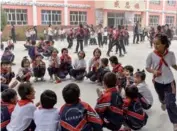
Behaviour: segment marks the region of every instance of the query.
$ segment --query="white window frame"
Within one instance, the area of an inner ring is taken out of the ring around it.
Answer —
[[[155,4],[160,5],[161,4],[161,0],[150,0],[150,4]]]
[[[87,12],[85,11],[70,11],[70,25],[79,25],[80,23],[85,24],[83,23],[87,23]]]
[[[7,17],[7,22],[8,24],[23,25],[27,25],[28,23],[27,13],[27,9],[4,9],[6,13]],[[13,20],[13,16],[15,16],[14,18]],[[19,16],[19,20],[18,17],[17,16]]]
[[[161,18],[157,15],[150,15],[149,18],[149,26],[154,26],[152,27],[157,26],[159,25],[159,18]],[[152,21],[152,22],[151,23],[151,21]],[[157,22],[156,23],[156,21],[157,21]]]
[[[168,26],[173,26],[174,24],[175,17],[173,16],[166,16],[166,24],[170,25]]]
[[[50,25],[48,24],[55,25],[61,25],[62,21],[61,18],[62,20],[61,15],[61,11],[59,10],[41,10],[41,24],[44,25]],[[56,18],[57,15],[57,20]]]
[[[175,6],[176,4],[176,0],[167,0],[167,4],[170,6]]]
[[[139,14],[135,14],[134,17],[134,22],[138,22],[141,23],[142,19],[141,15]]]

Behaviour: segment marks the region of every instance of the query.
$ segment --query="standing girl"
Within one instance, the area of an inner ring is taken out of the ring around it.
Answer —
[[[153,74],[153,80],[154,86],[159,98],[161,105],[162,110],[167,110],[170,120],[173,124],[174,128],[174,131],[177,131],[177,107],[175,103],[176,99],[176,86],[173,74],[170,68],[171,67],[172,67],[177,71],[176,59],[174,53],[168,49],[170,43],[167,36],[163,34],[160,33],[155,35],[154,44],[155,50],[151,53],[149,55],[146,61],[146,68],[148,72]]]

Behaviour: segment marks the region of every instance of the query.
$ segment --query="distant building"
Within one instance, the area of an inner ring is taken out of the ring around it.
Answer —
[[[139,22],[143,26],[154,26],[166,24],[166,23],[173,26],[177,26],[177,0],[107,0],[103,1],[97,0],[89,1],[85,0],[81,1],[69,0],[2,0],[2,7],[7,14],[7,18],[8,24],[23,25],[46,25],[50,24],[55,25],[63,25],[67,26],[74,25],[78,25],[81,23],[93,24],[93,25],[102,23],[105,26],[114,25],[112,26],[125,25],[132,26],[135,22]]]

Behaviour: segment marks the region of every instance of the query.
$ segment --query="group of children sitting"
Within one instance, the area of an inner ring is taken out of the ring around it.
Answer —
[[[120,72],[112,73],[114,72],[108,72],[104,75],[103,80],[103,89],[97,89],[98,99],[94,110],[88,103],[82,101],[80,98],[80,90],[78,85],[74,83],[70,83],[63,88],[62,95],[65,103],[59,110],[54,107],[57,102],[57,96],[54,92],[50,90],[46,90],[41,94],[40,98],[40,102],[35,105],[32,103],[35,98],[35,91],[33,86],[29,83],[22,83],[18,86],[17,90],[21,100],[18,100],[16,91],[10,88],[3,91],[1,97],[1,130],[4,131],[57,131],[87,131],[89,130],[102,131],[104,127],[113,131],[131,131],[131,129],[136,130],[141,129],[144,125],[145,127],[148,117],[145,111],[152,106],[153,100],[151,93],[148,88],[145,82],[145,75],[144,71],[138,71],[132,76],[130,75],[132,70],[131,66],[128,66],[122,70],[124,75],[126,73],[127,84],[131,77],[133,77],[134,83],[122,88],[116,85],[119,81],[117,76]],[[113,67],[114,69],[121,71],[121,66],[117,65]],[[125,95],[122,95],[122,89],[126,90],[125,91]],[[113,60],[112,65],[116,63]],[[123,125],[124,128],[120,129]]]
[[[24,57],[21,63],[21,67],[16,77],[16,81],[9,88],[8,85],[15,75],[11,68],[11,61],[1,61],[1,89],[2,93],[1,112],[1,127],[2,131],[8,130],[9,131],[33,131],[34,129],[37,131],[46,131],[50,130],[55,131],[59,130],[66,131],[83,131],[92,130],[101,131],[103,127],[115,131],[119,130],[124,125],[123,131],[127,131],[141,129],[147,123],[148,116],[144,110],[150,109],[153,103],[153,97],[145,82],[146,77],[145,72],[139,70],[134,74],[134,70],[132,66],[128,65],[124,67],[118,62],[118,58],[112,55],[109,59],[105,58],[101,58],[101,50],[97,48],[93,51],[93,57],[89,63],[88,72],[86,72],[87,68],[85,59],[85,54],[82,50],[78,54],[78,58],[72,63],[71,58],[68,54],[68,50],[64,47],[61,51],[62,55],[59,58],[57,49],[53,48],[51,55],[49,57],[49,61],[48,72],[52,81],[58,83],[69,74],[70,76],[77,80],[83,80],[85,77],[93,82],[97,82],[99,85],[103,85],[103,88],[98,88],[97,91],[98,97],[96,107],[94,109],[88,104],[80,100],[80,90],[77,84],[70,83],[63,89],[62,94],[66,104],[62,106],[59,113],[57,109],[53,107],[57,102],[57,96],[53,91],[49,90],[44,91],[41,95],[39,107],[38,109],[33,103],[33,100],[35,95],[35,91],[33,87],[30,83],[30,78],[34,76],[36,82],[40,78],[43,82],[46,69],[46,64],[42,59],[43,58],[35,44],[28,48],[28,53],[31,59]],[[18,87],[18,93],[21,98],[17,103],[17,93],[11,88],[15,86],[17,81],[22,82]],[[109,61],[113,69],[112,72],[109,68]],[[30,55],[34,53],[34,56]],[[32,62],[32,69],[31,65]]]

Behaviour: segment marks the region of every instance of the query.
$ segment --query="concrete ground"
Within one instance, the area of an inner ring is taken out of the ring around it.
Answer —
[[[146,82],[148,83],[149,87],[153,94],[154,99],[154,103],[151,109],[148,111],[149,117],[147,125],[141,130],[144,131],[172,131],[172,125],[169,120],[167,113],[161,110],[157,95],[152,84],[152,75],[148,73],[147,72],[147,77]],[[154,50],[152,49],[151,49],[148,41],[138,44],[132,44],[132,37],[130,40],[130,46],[126,47],[126,49],[128,53],[123,57],[119,58],[120,64],[121,62],[123,66],[127,65],[131,65],[134,66],[135,72],[138,68],[140,69],[144,69],[146,60],[148,54]],[[73,82],[75,81],[68,80],[63,82],[59,84],[50,83],[48,80],[49,80],[48,72],[46,72],[45,79],[48,81],[41,83],[34,83],[34,87],[36,91],[36,99],[33,101],[37,102],[39,101],[40,95],[44,90],[49,89],[55,91],[58,97],[58,101],[56,105],[57,108],[60,108],[64,103],[62,96],[62,91],[63,87],[69,83]],[[90,104],[93,108],[95,106],[97,97],[96,90],[97,86],[98,85],[93,83],[88,80],[85,80],[81,83],[76,83],[79,85],[81,92],[81,99],[86,102]],[[17,73],[18,70],[20,66],[21,61],[24,56],[27,56],[27,51],[24,50],[24,45],[23,47],[24,42],[17,42],[14,53],[15,55],[15,61],[16,65],[12,67],[14,72]],[[86,58],[87,62],[91,59],[93,55],[93,50],[98,46],[89,46],[84,49],[86,53]],[[67,47],[67,41],[63,42],[57,41],[55,45],[59,51],[64,47]],[[177,41],[173,41],[170,48],[175,54],[177,58]],[[74,46],[73,47],[69,52],[69,53],[73,60],[78,56],[74,54],[76,42],[74,42]],[[102,57],[106,57],[107,46],[103,46],[105,47],[101,49],[102,51]],[[173,70],[175,77],[176,81],[177,79],[177,73]],[[115,50],[114,48],[112,54],[110,55],[115,55]],[[61,55],[61,52],[59,52],[59,55]]]

